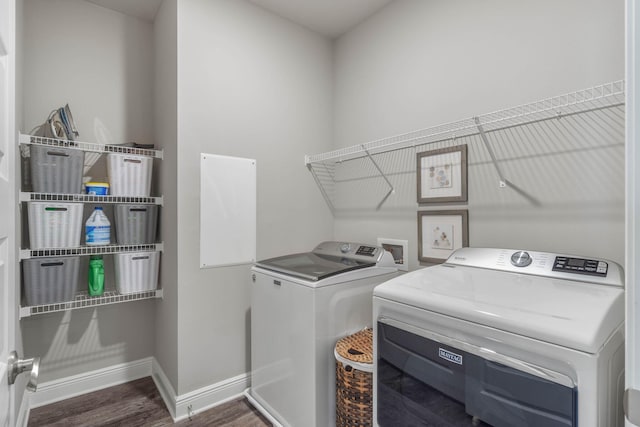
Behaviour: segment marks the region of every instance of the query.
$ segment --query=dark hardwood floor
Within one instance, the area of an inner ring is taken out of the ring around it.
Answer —
[[[271,427],[271,423],[265,418],[243,398],[239,398],[193,416],[191,420],[187,419],[174,424],[152,379],[148,377],[131,382],[108,388],[30,410],[28,427],[52,426],[69,427],[84,426],[88,427],[119,426],[127,427],[148,426],[156,427],[165,426],[189,426],[193,427],[208,426],[241,427]]]

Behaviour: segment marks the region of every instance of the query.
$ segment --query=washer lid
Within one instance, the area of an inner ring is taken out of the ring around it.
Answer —
[[[366,262],[346,257],[335,257],[326,255],[311,253],[299,253],[301,254],[286,255],[257,262],[256,266],[261,268],[312,281],[317,281],[346,272],[368,267],[376,266],[376,262]]]
[[[375,266],[396,268],[392,255],[385,251],[382,247],[350,242],[327,241],[319,244],[311,252],[286,255],[259,261],[254,265],[258,267],[279,273],[315,282],[347,272]]]
[[[596,354],[613,331],[624,322],[624,288],[549,277],[545,277],[473,267],[445,264],[415,271],[392,279],[374,288],[374,297],[386,299],[498,329],[585,352]]]

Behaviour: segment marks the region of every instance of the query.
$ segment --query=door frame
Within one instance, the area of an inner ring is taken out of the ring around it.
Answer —
[[[626,183],[625,212],[625,274],[626,296],[625,331],[626,346],[625,355],[625,390],[640,390],[640,327],[638,323],[640,314],[640,264],[636,259],[640,254],[640,188],[640,123],[637,118],[640,95],[640,90],[636,76],[640,69],[640,6],[636,0],[626,0],[625,9],[625,78],[626,82],[625,117],[625,179]],[[625,426],[634,425],[625,419]]]
[[[3,223],[6,228],[3,233],[6,237],[7,242],[4,248],[6,252],[4,277],[6,289],[0,308],[5,328],[0,333],[0,338],[3,342],[0,353],[3,374],[0,378],[3,382],[0,386],[6,389],[8,425],[12,426],[26,423],[26,413],[28,409],[24,406],[25,392],[25,380],[18,381],[14,386],[9,386],[6,377],[6,366],[9,352],[16,349],[17,330],[19,323],[17,318],[19,301],[19,248],[17,224],[19,224],[18,187],[17,125],[16,96],[17,33],[18,0],[0,0],[0,10],[2,14],[0,18],[0,54],[5,67],[5,76],[1,82],[5,96],[0,101],[4,104],[0,111],[5,110],[5,129],[1,130],[0,138],[5,139],[0,144],[4,149],[4,160],[7,168],[1,171],[7,175],[2,184],[9,187],[2,189],[3,197],[2,204]]]

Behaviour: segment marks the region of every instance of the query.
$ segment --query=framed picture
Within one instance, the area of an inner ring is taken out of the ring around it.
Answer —
[[[418,211],[418,258],[420,262],[435,263],[442,263],[457,249],[468,246],[468,210],[446,210],[444,211]]]
[[[436,203],[459,202],[467,201],[467,145],[458,146],[417,153],[417,195],[418,203]]]
[[[391,253],[393,257],[398,270],[404,271],[408,271],[408,261],[409,257],[408,252],[408,240],[402,240],[382,238],[378,238],[377,241],[378,246],[382,246],[383,248]]]

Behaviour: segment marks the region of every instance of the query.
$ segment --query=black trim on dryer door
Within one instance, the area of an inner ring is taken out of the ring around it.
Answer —
[[[577,389],[564,386],[434,341],[384,323],[378,322],[377,350],[377,422],[381,427],[428,426],[456,427],[470,425],[504,427],[575,427],[577,423]]]

